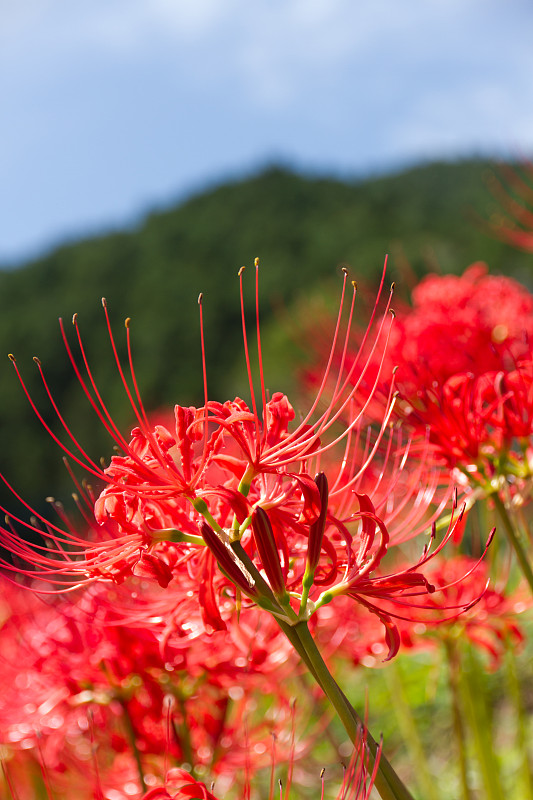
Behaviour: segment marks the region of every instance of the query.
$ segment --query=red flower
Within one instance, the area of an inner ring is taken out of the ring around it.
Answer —
[[[0,696],[0,743],[8,753],[33,752],[45,762],[53,786],[68,785],[87,770],[85,755],[92,737],[99,750],[92,771],[108,789],[123,782],[135,783],[136,767],[127,730],[134,734],[136,746],[146,771],[163,770],[164,759],[188,760],[197,768],[209,769],[228,780],[240,775],[247,763],[257,769],[268,765],[272,735],[276,734],[280,758],[301,757],[314,737],[311,731],[296,752],[286,732],[294,714],[291,706],[293,686],[289,679],[297,665],[289,643],[271,617],[248,608],[223,631],[209,635],[201,625],[197,603],[188,605],[185,591],[181,602],[156,586],[166,604],[149,603],[152,617],[137,616],[136,605],[147,589],[147,581],[134,580],[116,590],[119,597],[109,598],[108,587],[92,587],[72,604],[61,598],[48,603],[4,581],[0,620],[11,614],[0,628],[0,680],[15,689]],[[258,715],[253,707],[257,693],[273,698],[273,713],[265,716],[266,698]]]
[[[209,792],[204,784],[195,780],[191,775],[184,770],[175,768],[170,770],[167,774],[164,787],[154,788],[150,790],[143,796],[143,800],[185,800],[185,798],[192,798],[195,800],[219,800],[210,792]]]
[[[426,463],[420,477],[423,484],[436,480],[439,484],[455,468],[454,480],[466,490],[472,482],[493,490],[492,482],[500,476],[512,475],[511,492],[524,499],[519,481],[529,480],[530,467],[524,454],[533,431],[533,296],[513,279],[488,275],[485,265],[475,263],[461,276],[427,276],[413,291],[413,308],[400,305],[386,352],[375,351],[367,371],[367,384],[378,383],[369,413],[379,423],[391,392],[390,370],[396,365],[394,385],[399,395],[392,418],[401,419],[413,462],[423,454]],[[383,358],[390,368],[382,370]]]
[[[517,594],[507,595],[505,591],[489,587],[489,568],[485,563],[479,564],[476,560],[466,556],[457,556],[447,559],[436,559],[429,571],[429,576],[435,587],[440,588],[428,601],[428,607],[440,610],[440,615],[425,619],[423,626],[416,622],[403,628],[402,636],[411,638],[411,645],[418,645],[421,639],[434,636],[438,640],[448,635],[465,637],[478,648],[486,652],[490,659],[490,668],[494,670],[498,668],[511,641],[518,645],[525,640],[525,635],[518,622],[518,615],[531,606],[530,596]],[[466,607],[466,611],[450,614],[450,609]],[[471,577],[467,582],[462,578],[467,574]]]
[[[447,533],[434,551],[430,549],[431,541],[427,543],[419,560],[414,565],[398,566],[393,573],[383,574],[380,568],[382,560],[387,552],[388,534],[385,525],[377,516],[369,498],[363,495],[358,496],[360,509],[352,518],[360,520],[360,533],[350,544],[349,557],[341,580],[327,590],[317,599],[316,604],[320,605],[338,595],[347,595],[377,616],[385,628],[388,653],[385,660],[390,660],[398,651],[401,642],[399,628],[395,621],[408,618],[420,608],[423,612],[430,611],[435,607],[431,600],[433,593],[440,588],[429,581],[422,569],[438,555],[453,535],[456,527],[461,522],[462,512],[456,518],[454,504]],[[465,602],[452,606],[460,613],[479,600],[483,589]],[[461,579],[469,576],[470,572],[465,572]]]
[[[375,353],[386,353],[390,297],[375,334],[371,331],[376,309],[358,355],[347,357],[355,294],[355,285],[345,330],[341,336],[346,275],[331,349],[317,393],[303,419],[291,429],[294,412],[286,396],[276,393],[267,401],[259,346],[260,409],[256,400],[244,324],[244,341],[252,400],[249,408],[240,398],[222,404],[207,400],[200,409],[175,406],[175,427],[151,426],[141,402],[130,356],[132,393],[120,363],[109,324],[109,333],[125,392],[139,422],[129,442],[120,434],[106,409],[87,362],[75,319],[85,378],[64,336],[68,356],[92,407],[124,455],[115,455],[105,470],[89,458],[61,418],[38,362],[49,397],[71,441],[68,446],[56,439],[69,457],[106,483],[98,499],[79,486],[80,503],[89,506],[85,514],[90,530],[85,538],[77,532],[57,505],[65,527],[53,525],[37,515],[39,524],[25,526],[40,538],[32,546],[10,528],[2,530],[2,545],[13,553],[16,563],[5,565],[8,570],[19,570],[20,559],[29,563],[28,576],[54,581],[60,590],[102,578],[119,584],[132,574],[153,579],[171,590],[184,569],[196,583],[205,622],[218,631],[227,625],[221,611],[231,587],[291,624],[308,616],[336,595],[346,593],[374,613],[385,624],[391,657],[397,650],[397,634],[388,606],[434,590],[420,570],[431,557],[426,551],[419,562],[388,575],[381,572],[381,562],[391,543],[387,521],[396,526],[395,540],[404,539],[430,525],[436,510],[431,508],[440,481],[431,468],[424,482],[418,469],[406,478],[404,469],[409,452],[388,429],[394,403],[392,383],[378,431],[369,438],[364,435],[364,420],[380,377],[384,354],[375,363]],[[329,492],[311,476],[325,471]],[[365,397],[361,394],[372,364],[375,372]],[[382,481],[384,469],[395,465],[391,480]],[[373,483],[376,503],[365,493]],[[28,395],[44,426],[48,426]],[[89,516],[94,501],[94,522]]]

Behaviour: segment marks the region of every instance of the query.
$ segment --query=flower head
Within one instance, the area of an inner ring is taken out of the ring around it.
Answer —
[[[244,313],[241,269],[240,276],[244,345],[251,399],[249,405],[239,398],[221,403],[208,399],[206,387],[204,404],[198,408],[176,406],[173,426],[152,425],[141,401],[131,355],[129,319],[126,324],[130,380],[121,365],[104,302],[105,315],[119,376],[138,423],[128,440],[120,433],[105,405],[86,358],[76,316],[73,320],[79,347],[81,367],[61,326],[68,357],[92,408],[120,451],[105,468],[95,462],[76,440],[57,407],[40,362],[36,362],[51,403],[65,431],[64,441],[54,435],[28,393],[14,358],[13,364],[35,412],[68,457],[104,483],[104,489],[97,498],[80,483],[78,497],[89,531],[83,536],[56,504],[63,526],[53,524],[36,514],[36,522],[21,522],[37,541],[31,544],[10,525],[1,532],[2,545],[14,555],[5,568],[53,583],[59,591],[99,579],[121,584],[130,575],[151,579],[170,591],[184,571],[195,582],[205,621],[216,631],[227,627],[220,609],[229,593],[263,607],[290,626],[307,618],[338,595],[348,595],[377,616],[385,626],[390,658],[398,646],[393,607],[412,603],[435,589],[423,575],[423,567],[450,537],[458,521],[453,517],[443,541],[431,555],[428,544],[417,563],[385,571],[382,563],[391,543],[389,521],[408,525],[411,535],[430,525],[441,500],[430,510],[439,484],[432,474],[422,490],[417,472],[403,484],[401,480],[410,445],[392,446],[397,440],[389,422],[396,399],[392,375],[381,421],[373,434],[364,421],[381,375],[391,330],[390,297],[380,318],[376,306],[359,352],[347,358],[356,291],[355,283],[344,323],[347,281],[345,272],[339,312],[326,365],[315,397],[299,421],[287,397],[277,391],[268,399],[264,380],[258,323],[259,393],[255,393]],[[413,499],[413,509],[399,514],[392,501],[396,484],[401,487],[400,509]],[[390,465],[397,467],[386,487],[383,477]],[[374,485],[376,502],[365,490]],[[380,452],[385,454],[378,467],[374,464]],[[258,300],[256,263],[256,316]]]

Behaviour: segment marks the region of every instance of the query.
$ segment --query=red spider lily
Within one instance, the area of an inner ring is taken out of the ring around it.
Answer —
[[[468,473],[469,480],[485,484],[502,472],[508,470],[517,477],[527,477],[530,468],[523,469],[523,449],[533,433],[533,369],[531,359],[522,359],[511,372],[489,372],[476,376],[471,373],[455,375],[441,385],[418,391],[416,401],[405,410],[407,422],[415,428],[428,426],[429,440],[435,447],[435,452],[452,468],[456,467]]]
[[[436,590],[442,591],[444,587],[437,587],[428,580],[422,569],[439,554],[453,535],[456,528],[461,522],[463,511],[455,518],[456,501],[455,497],[448,529],[440,544],[432,552],[431,545],[436,532],[433,527],[432,538],[426,545],[419,559],[414,565],[396,567],[393,573],[381,574],[380,566],[388,548],[388,533],[384,524],[376,515],[371,501],[364,495],[358,496],[360,510],[352,515],[352,519],[361,521],[359,537],[350,540],[350,556],[345,564],[343,576],[332,587],[325,590],[315,603],[317,607],[339,595],[349,596],[378,617],[385,629],[388,652],[385,660],[390,660],[398,651],[400,644],[400,633],[395,620],[402,620],[418,611],[423,614],[433,608],[430,598]],[[484,588],[470,596],[469,602],[443,605],[454,614],[461,613],[477,602],[483,594]],[[493,535],[493,530],[480,560],[484,557]],[[471,572],[467,570],[460,580],[468,578]]]
[[[468,476],[468,482],[490,483],[497,474],[509,472],[517,478],[527,476],[529,469],[523,458],[524,443],[532,434],[533,408],[531,336],[533,332],[533,297],[511,279],[487,276],[480,267],[472,267],[460,278],[447,276],[427,278],[414,293],[414,309],[399,316],[396,335],[401,332],[400,339],[391,344],[391,355],[401,360],[397,380],[401,397],[396,410],[414,431],[420,434],[426,430],[437,457],[443,459],[450,468],[457,467]]]
[[[52,432],[27,391],[13,356],[12,360],[28,399],[45,428],[70,458],[108,486],[96,501],[91,491],[78,484],[79,505],[95,508],[96,524],[85,511],[89,534],[82,537],[64,516],[65,529],[35,514],[36,524],[29,524],[9,513],[10,521],[23,524],[38,541],[31,546],[10,527],[2,531],[2,544],[16,556],[18,572],[20,558],[33,564],[32,575],[56,582],[61,590],[102,576],[118,582],[132,572],[151,573],[162,586],[169,583],[174,553],[166,547],[161,557],[158,542],[174,538],[182,542],[181,552],[201,543],[196,523],[204,517],[217,533],[227,526],[236,530],[249,518],[254,506],[270,509],[280,507],[297,521],[313,522],[319,511],[319,492],[307,472],[307,463],[347,437],[356,428],[365,408],[357,409],[349,424],[324,445],[322,439],[351,404],[355,391],[350,382],[355,374],[355,362],[345,374],[343,363],[337,374],[335,396],[323,413],[315,414],[325,390],[321,389],[301,423],[290,433],[287,425],[295,415],[286,397],[277,392],[267,403],[259,348],[263,413],[258,414],[250,369],[251,410],[240,399],[222,404],[207,401],[202,409],[176,407],[176,427],[173,433],[160,426],[152,430],[141,402],[131,358],[129,320],[126,326],[132,388],[127,383],[108,320],[109,335],[121,380],[139,422],[129,442],[123,437],[108,412],[88,364],[75,315],[73,319],[86,376],[82,374],[61,326],[67,353],[92,408],[125,456],[114,456],[107,470],[92,460],[70,430],[55,403],[39,361],[35,360],[46,391],[71,444],[64,443]],[[344,291],[332,348],[332,355],[339,340]],[[332,372],[333,354],[325,370],[323,388]],[[352,300],[343,348],[345,352],[353,310]],[[246,358],[249,365],[246,330],[243,325]],[[383,336],[384,316],[376,338]]]
[[[65,795],[81,782],[76,798],[138,798],[141,791],[131,740],[131,732],[150,786],[156,774],[165,774],[169,758],[186,759],[198,769],[210,770],[229,786],[247,771],[269,766],[270,741],[275,734],[278,756],[293,763],[305,753],[316,736],[310,728],[304,741],[295,746],[293,734],[286,736],[287,723],[293,723],[294,710],[285,692],[290,654],[272,629],[274,622],[267,614],[258,618],[255,610],[243,611],[242,623],[231,632],[197,637],[193,646],[178,647],[166,641],[164,664],[149,626],[117,626],[104,593],[93,588],[74,605],[51,605],[29,595],[33,609],[16,613],[0,632],[0,678],[17,689],[0,697],[0,741],[15,786],[21,787],[15,798],[32,798],[34,794],[19,777],[18,763],[24,764],[29,776],[33,760],[45,764],[48,784]],[[18,607],[20,591],[8,582],[4,596],[14,608]],[[260,721],[254,713],[254,698],[260,686],[262,697]],[[185,728],[188,732],[189,751],[177,746]],[[87,754],[94,751],[93,775],[87,776]],[[266,710],[266,695],[275,698],[272,713]],[[130,736],[124,721],[124,713],[129,717]],[[141,592],[142,582],[133,582]]]
[[[499,666],[510,641],[519,646],[526,638],[518,617],[532,605],[528,593],[515,590],[511,593],[489,585],[489,567],[486,562],[462,555],[454,555],[443,558],[441,553],[426,569],[426,578],[436,590],[424,598],[423,609],[405,604],[401,617],[394,620],[402,649],[418,651],[432,649],[448,637],[468,639],[473,645],[489,656],[489,668],[495,671]],[[325,655],[341,654],[355,664],[370,667],[376,666],[386,655],[386,648],[372,616],[364,613],[363,607],[354,609],[349,597],[339,598],[334,607],[325,606],[318,617],[314,633]]]
[[[471,266],[461,275],[426,276],[412,292],[412,309],[396,308],[397,316],[387,358],[399,366],[398,380],[402,383],[403,390],[410,396],[422,385],[442,384],[453,375],[470,372],[476,375],[491,371],[512,368],[518,359],[530,352],[530,342],[533,331],[533,296],[515,280],[501,276],[488,275],[486,265],[478,263]]]
[[[439,463],[466,472],[469,481],[490,482],[507,462],[512,475],[528,477],[529,469],[523,458],[524,443],[532,434],[532,377],[533,296],[516,282],[508,278],[488,275],[485,265],[475,263],[461,276],[427,276],[413,291],[413,308],[399,307],[384,359],[389,366],[397,365],[395,384],[399,396],[392,416],[403,421],[410,443],[411,463],[423,454],[425,463],[421,474],[439,483],[447,473],[439,472]],[[367,372],[370,382],[379,367],[385,378],[374,395],[375,404],[368,411],[381,416],[383,406],[377,399],[389,397],[390,383],[386,377],[390,370],[381,368],[381,355],[376,353],[374,369],[370,364]]]
[[[440,592],[433,594],[428,600],[428,606],[440,611],[441,621],[436,617],[426,619],[423,624],[416,622],[402,627],[402,642],[411,647],[422,647],[433,638],[438,641],[449,636],[467,638],[473,645],[486,653],[490,659],[489,666],[493,671],[498,668],[510,642],[520,645],[525,639],[525,635],[518,621],[518,615],[531,606],[531,597],[515,592],[511,595],[492,587],[487,588],[489,577],[489,567],[465,555],[446,559],[439,558],[430,566],[429,577],[434,585],[441,588]],[[449,605],[468,607],[465,612],[450,618],[448,610]],[[467,582],[462,579],[465,574],[470,574],[472,579]]]
[[[218,800],[205,786],[205,784],[199,782],[183,769],[172,769],[167,774],[164,787],[154,788],[149,791],[143,796],[143,800],[184,800],[191,797],[195,800]]]
[[[97,767],[106,786],[121,784],[114,755],[121,755],[121,762],[136,778],[130,738],[133,734],[139,755],[148,772],[150,764],[163,767],[163,754],[221,774],[232,776],[251,761],[256,769],[268,763],[268,746],[272,733],[276,733],[281,754],[291,752],[299,757],[304,751],[303,744],[297,754],[284,733],[292,714],[289,675],[295,668],[289,645],[268,614],[259,619],[255,610],[243,611],[241,624],[211,636],[204,633],[184,641],[179,635],[162,638],[161,628],[145,620],[135,626],[117,615],[101,586],[80,597],[75,604],[50,604],[26,595],[26,611],[14,611],[0,631],[0,679],[16,689],[0,697],[0,743],[10,752],[36,750],[41,753],[56,786],[83,770],[89,732],[104,753]],[[253,714],[254,697],[259,688],[264,696],[275,695],[275,710],[265,715],[266,703],[259,719]],[[4,596],[16,610],[21,591],[6,582]],[[191,621],[188,608],[182,608],[181,625],[174,619],[176,634]],[[134,582],[134,589],[143,592],[143,582]],[[248,735],[243,737],[243,720]],[[255,749],[249,754],[250,740]]]
[[[388,423],[394,406],[393,377],[376,437],[364,438],[364,419],[380,378],[391,326],[387,324],[390,296],[374,337],[369,326],[357,355],[347,358],[355,296],[354,288],[345,332],[341,335],[346,283],[345,273],[338,318],[326,367],[310,409],[291,431],[294,412],[286,396],[276,392],[267,402],[258,329],[261,413],[255,398],[244,317],[241,270],[241,301],[244,345],[252,399],[250,408],[240,399],[217,404],[206,397],[202,409],[175,407],[175,430],[150,425],[140,397],[131,357],[129,321],[126,326],[131,385],[126,381],[104,305],[111,344],[125,392],[139,422],[129,443],[119,432],[107,410],[87,361],[76,317],[74,321],[85,377],[63,332],[67,353],[91,406],[124,455],[114,456],[105,470],[90,458],[71,432],[56,405],[39,362],[38,367],[51,403],[71,442],[68,446],[52,433],[27,392],[14,359],[14,366],[35,412],[69,458],[106,483],[98,498],[77,482],[79,500],[90,532],[81,537],[59,505],[55,506],[65,526],[54,525],[37,514],[37,523],[28,524],[10,514],[10,524],[2,531],[1,544],[15,556],[5,569],[21,572],[21,559],[31,565],[25,574],[55,583],[59,592],[99,578],[119,583],[132,574],[151,579],[170,591],[186,572],[186,587],[195,581],[205,623],[221,631],[227,624],[221,611],[231,587],[290,623],[309,617],[318,607],[339,594],[347,594],[379,617],[385,626],[390,658],[397,650],[398,639],[390,605],[412,604],[413,599],[434,590],[420,570],[449,539],[457,522],[451,523],[442,543],[431,556],[427,548],[418,563],[383,575],[381,562],[390,545],[389,520],[399,529],[408,525],[409,533],[396,533],[399,540],[426,528],[442,505],[430,510],[439,482],[437,470],[426,470],[423,452],[412,475],[405,478],[410,445],[400,446]],[[11,522],[20,522],[40,538],[33,545],[19,537]],[[372,365],[373,373],[365,399],[358,402]],[[372,484],[377,497],[375,505],[364,491]],[[323,468],[331,477],[323,479],[310,477]],[[386,468],[395,468],[391,480],[382,480]],[[402,494],[397,508],[390,502]],[[292,608],[300,597],[300,609]]]

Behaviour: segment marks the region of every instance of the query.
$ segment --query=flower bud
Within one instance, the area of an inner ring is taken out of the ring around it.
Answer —
[[[318,564],[321,551],[328,507],[328,502],[329,494],[327,477],[324,472],[320,472],[315,476],[315,480],[320,496],[320,512],[318,518],[310,525],[309,532],[306,572],[313,574]]]
[[[205,543],[216,559],[221,569],[232,582],[246,595],[255,599],[259,598],[259,594],[254,580],[245,566],[232,549],[229,542],[229,537],[226,541],[221,538],[224,533],[220,534],[216,533],[205,521],[201,521],[199,527],[201,535]]]
[[[264,509],[258,507],[253,511],[252,518],[252,528],[255,540],[265,572],[268,578],[271,587],[276,595],[286,595],[286,590],[285,583],[281,567],[279,554],[271,524],[268,515]]]

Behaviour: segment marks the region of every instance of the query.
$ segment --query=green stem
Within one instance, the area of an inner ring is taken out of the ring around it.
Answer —
[[[136,734],[126,701],[118,694],[118,700],[122,708],[128,736],[136,764],[142,791],[146,793],[147,789],[144,777],[144,773],[140,756],[136,741]]]
[[[232,549],[246,567],[250,574],[253,578],[257,586],[268,600],[278,606],[280,612],[284,611],[279,605],[269,585],[263,578],[239,541],[235,541],[231,543]],[[308,657],[293,626],[279,617],[275,616],[276,621],[304,662],[315,679],[321,684]]]
[[[185,760],[190,766],[189,771],[194,778],[197,778],[195,761],[190,738],[190,731],[187,722],[187,712],[185,699],[182,695],[180,691],[175,695],[180,712],[181,720],[180,724],[173,720],[174,731],[177,738]]]
[[[7,772],[3,759],[1,759],[2,769],[4,777],[3,783],[5,783],[6,791],[9,791],[9,795],[5,795],[12,800],[18,800],[18,795],[15,794],[15,791]]]
[[[506,534],[509,541],[514,550],[523,574],[529,585],[530,589],[533,595],[533,572],[519,537],[515,530],[509,515],[505,506],[498,494],[494,492],[491,496],[494,502],[498,514],[503,523]]]
[[[404,676],[399,662],[395,661],[387,666],[382,672],[390,694],[391,704],[394,709],[402,736],[410,753],[413,764],[416,770],[416,777],[422,791],[422,796],[427,800],[438,800],[435,779],[428,769],[427,759],[407,695]]]
[[[486,800],[504,800],[499,771],[492,741],[492,726],[485,700],[483,676],[483,671],[476,660],[472,648],[465,648],[460,677],[461,681],[461,692],[462,700],[473,736],[473,740],[484,786]]]
[[[454,642],[447,638],[444,642],[448,659],[449,677],[449,683],[452,700],[453,723],[460,771],[460,777],[463,800],[471,800],[472,797],[468,780],[468,774],[466,754],[467,750],[466,733],[462,713],[463,706],[460,691],[460,671],[461,667],[459,654]]]
[[[205,546],[204,540],[199,536],[188,534],[176,529],[165,529],[155,532],[152,536],[152,541],[155,543],[161,541],[161,542],[184,543],[189,543],[201,546]]]
[[[308,569],[306,568],[302,581],[302,592],[299,611],[298,614],[300,618],[305,614],[310,590],[313,584],[314,575],[314,571],[308,573]]]
[[[517,671],[515,652],[512,642],[507,641],[506,656],[506,675],[509,692],[514,706],[516,722],[516,740],[517,748],[521,756],[521,762],[520,769],[522,776],[522,791],[521,795],[526,800],[533,800],[533,783],[528,756],[528,740],[526,718],[521,689]]]
[[[276,621],[304,662],[313,676],[328,698],[337,712],[348,734],[353,742],[357,742],[365,725],[331,675],[310,633],[307,622],[302,621],[297,624],[291,624],[275,615]],[[375,785],[383,800],[413,800],[412,796],[406,788],[384,755],[381,754],[375,781]],[[260,574],[239,541],[231,542],[231,547],[245,565],[263,595],[278,606],[278,602],[268,584]],[[367,743],[372,759],[376,758],[378,745],[368,732]],[[284,610],[279,605],[280,611]]]
[[[358,741],[364,728],[364,724],[330,673],[320,653],[305,621],[301,621],[293,627],[312,667],[317,680],[322,689],[337,712],[349,736],[354,743]],[[413,798],[384,755],[380,755],[375,782],[375,786],[383,800],[413,800]],[[379,746],[367,731],[367,744],[371,757],[375,761]]]

